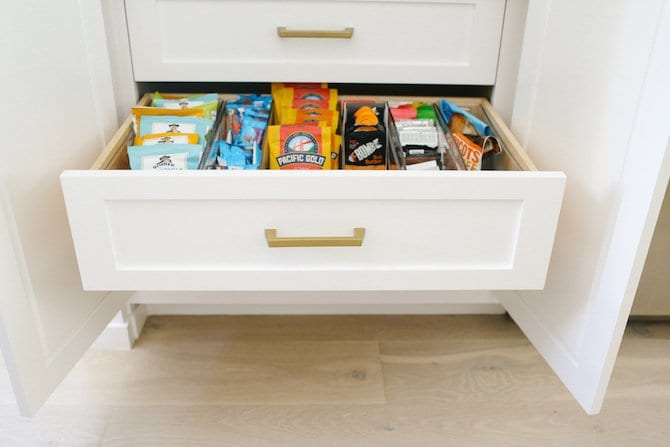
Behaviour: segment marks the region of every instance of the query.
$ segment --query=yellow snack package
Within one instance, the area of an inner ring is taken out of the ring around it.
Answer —
[[[135,135],[139,134],[138,130],[141,116],[182,116],[203,117],[204,113],[202,109],[193,108],[187,109],[172,109],[152,107],[142,106],[135,106],[137,107],[132,107],[131,112],[134,117],[134,125]]]
[[[333,133],[332,137],[331,152],[331,169],[340,169],[340,161],[339,157],[341,149],[342,137],[343,136]]]
[[[277,92],[285,88],[326,88],[328,87],[327,83],[272,83],[271,88],[271,92],[273,96]]]
[[[292,104],[294,100],[328,102],[329,104],[331,100],[337,101],[337,89],[321,88],[301,88],[287,87],[281,90],[281,100],[282,104]]]
[[[290,105],[292,108],[301,110],[314,109],[320,109],[337,110],[337,96],[335,95],[327,101],[323,101],[304,99],[294,99]]]
[[[134,140],[134,145],[138,146],[160,144],[198,144],[200,135],[192,133],[174,133],[170,132],[168,133],[151,134],[143,136],[136,136]]]
[[[295,108],[302,108],[308,103],[320,103],[321,107],[333,110],[337,109],[337,90],[327,88],[325,84],[284,84],[280,87],[273,84],[272,96],[275,107],[275,112],[278,119],[282,120],[283,109],[288,108],[294,108],[294,102],[298,107]]]
[[[318,123],[324,123],[336,131],[339,121],[339,114],[337,111],[324,109],[306,109],[301,110],[290,108],[284,108],[281,114],[280,124],[287,124]]]
[[[327,126],[310,124],[299,124],[295,125],[285,125],[269,126],[267,135],[269,147],[269,169],[318,170],[331,169],[332,159],[331,151],[332,137],[331,129]]]

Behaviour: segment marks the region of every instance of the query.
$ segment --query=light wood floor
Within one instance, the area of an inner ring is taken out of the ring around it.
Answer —
[[[4,367],[0,366],[0,447],[37,446],[357,446],[670,446],[670,323],[632,323],[628,327],[602,414],[587,417],[512,321],[503,316],[273,317],[152,317],[135,349],[129,352],[89,351],[34,420],[18,417]]]

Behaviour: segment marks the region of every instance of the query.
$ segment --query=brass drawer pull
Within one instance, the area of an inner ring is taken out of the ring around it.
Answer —
[[[277,27],[277,32],[280,38],[324,38],[347,39],[351,39],[353,34],[354,28],[352,27],[347,27],[341,30],[297,30],[289,29],[286,27]]]
[[[269,228],[265,230],[265,236],[269,247],[331,247],[354,246],[362,246],[363,239],[365,234],[365,228],[353,228],[354,235],[350,237],[325,236],[305,237],[277,237],[277,230]]]

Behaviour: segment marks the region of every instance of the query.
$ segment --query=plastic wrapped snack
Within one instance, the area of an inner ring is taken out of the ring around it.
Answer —
[[[477,134],[485,136],[491,136],[492,133],[490,127],[486,123],[465,110],[455,105],[444,99],[439,102],[439,108],[443,118],[450,126],[452,126],[451,122],[453,114],[460,114],[470,122]],[[459,123],[456,132],[461,132]]]

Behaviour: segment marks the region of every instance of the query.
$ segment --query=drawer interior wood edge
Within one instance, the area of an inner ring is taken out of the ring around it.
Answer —
[[[518,142],[489,101],[483,98],[469,98],[459,97],[448,99],[459,106],[471,108],[473,113],[488,122],[504,147],[503,164],[505,170],[520,171],[536,171],[537,168]],[[128,170],[127,145],[131,144],[134,136],[133,127],[133,118],[131,114],[121,125],[103,151],[90,168],[92,170]],[[378,96],[354,95],[342,95],[340,99],[356,99],[380,98]],[[139,107],[150,104],[153,94],[145,94],[138,103]],[[411,100],[433,102],[440,98],[432,97],[411,97]],[[383,96],[388,100],[407,100],[409,96]],[[236,95],[221,95],[221,99],[233,99]]]

